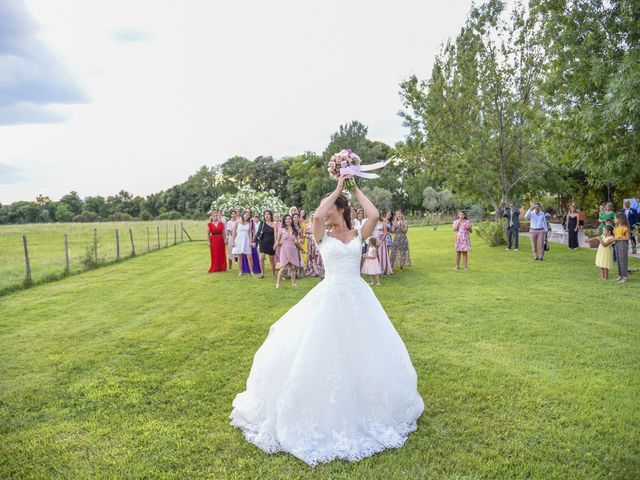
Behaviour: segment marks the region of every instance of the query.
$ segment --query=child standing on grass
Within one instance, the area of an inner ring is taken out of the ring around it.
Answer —
[[[372,277],[371,285],[380,285],[379,277],[382,272],[377,252],[377,241],[375,237],[371,236],[367,241],[369,247],[367,253],[363,255],[364,262],[361,269],[361,273],[367,275],[371,275]]]
[[[614,238],[614,228],[609,225],[604,227],[602,236],[598,237],[600,244],[599,244],[596,256],[595,263],[600,269],[600,276],[601,280],[608,280],[609,271],[613,266],[613,245],[615,241]]]
[[[618,265],[618,270],[619,274],[617,281],[621,283],[626,283],[628,275],[628,254],[630,234],[630,230],[627,218],[624,214],[618,213],[615,217],[615,226],[613,230],[615,241],[615,248],[616,258]]]
[[[455,241],[456,255],[456,265],[455,269],[459,271],[460,265],[460,257],[463,256],[464,270],[468,270],[468,253],[471,249],[470,238],[470,234],[472,231],[472,224],[468,219],[465,211],[461,211],[458,214],[458,218],[453,223],[453,229],[456,233]]]

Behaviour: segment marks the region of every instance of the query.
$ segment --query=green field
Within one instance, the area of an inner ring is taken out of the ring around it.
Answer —
[[[128,222],[76,223],[10,225],[0,225],[0,292],[22,284],[25,278],[25,259],[22,235],[26,235],[28,245],[33,281],[37,283],[52,277],[58,277],[64,272],[65,262],[64,233],[68,235],[71,273],[83,270],[82,260],[85,256],[87,247],[92,246],[95,228],[98,236],[98,259],[105,262],[116,261],[116,235],[114,231],[119,230],[121,258],[129,257],[131,250],[129,229],[132,230],[136,254],[147,253],[147,246],[152,251],[158,248],[157,233],[160,227],[160,246],[173,245],[174,239],[174,224],[177,228],[177,241],[181,241],[180,230],[181,223],[193,239],[206,240],[206,221],[169,220],[168,221]],[[147,242],[147,227],[149,231],[149,246]]]
[[[415,228],[409,231],[414,265],[404,272],[383,279],[377,295],[405,342],[418,373],[418,386],[427,406],[416,430],[401,449],[389,450],[357,463],[338,461],[312,468],[285,453],[269,456],[246,442],[240,431],[227,424],[233,397],[242,390],[255,352],[266,336],[270,325],[319,281],[304,278],[294,290],[287,281],[277,292],[271,279],[239,277],[231,273],[207,274],[209,253],[205,242],[189,243],[0,297],[0,478],[134,479],[139,478],[289,479],[416,479],[439,478],[640,479],[640,356],[639,273],[632,274],[627,285],[599,281],[592,250],[571,251],[554,243],[544,262],[533,262],[526,246],[518,253],[485,246],[474,234],[469,271],[453,271],[452,231]],[[631,268],[640,268],[640,261],[631,258]]]

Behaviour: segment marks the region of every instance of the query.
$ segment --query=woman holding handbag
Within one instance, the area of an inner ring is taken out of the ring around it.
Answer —
[[[259,278],[264,278],[264,274],[265,256],[269,255],[269,259],[273,276],[277,275],[276,274],[275,249],[275,226],[273,218],[273,213],[269,210],[265,210],[263,213],[263,219],[260,223],[253,241],[253,246],[258,245],[260,253],[259,254],[260,257],[261,273]]]

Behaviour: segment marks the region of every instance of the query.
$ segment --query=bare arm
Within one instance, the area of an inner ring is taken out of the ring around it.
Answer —
[[[347,176],[341,175],[337,183],[336,188],[329,196],[322,200],[315,213],[312,230],[313,236],[317,244],[320,244],[324,236],[325,230],[324,219],[329,211],[330,208],[343,190],[345,177]]]
[[[373,232],[378,221],[379,213],[377,209],[373,204],[359,188],[356,183],[355,191],[354,189],[353,193],[356,199],[364,209],[367,217],[361,229],[361,238],[364,239],[368,238]]]

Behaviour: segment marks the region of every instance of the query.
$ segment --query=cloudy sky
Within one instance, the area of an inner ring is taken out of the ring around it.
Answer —
[[[234,155],[279,157],[310,151],[322,152],[338,125],[357,119],[369,127],[369,137],[392,145],[406,135],[397,113],[401,108],[398,83],[413,73],[426,78],[441,43],[458,32],[470,7],[470,0],[430,1],[417,0],[373,1],[239,0],[228,2],[201,0],[0,0],[0,203],[34,199],[40,193],[56,199],[74,189],[82,196],[114,194],[123,189],[142,196],[182,182],[201,165],[215,165]]]

